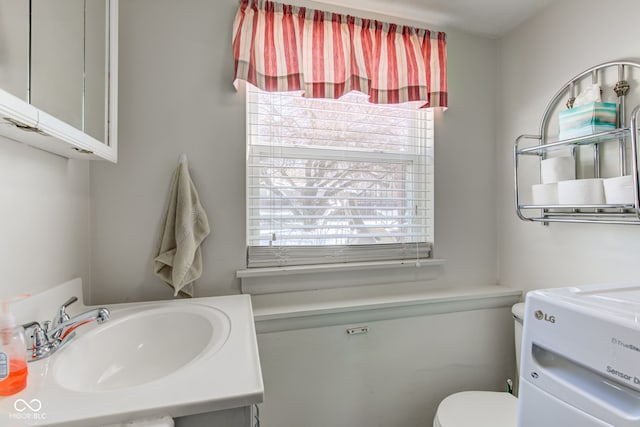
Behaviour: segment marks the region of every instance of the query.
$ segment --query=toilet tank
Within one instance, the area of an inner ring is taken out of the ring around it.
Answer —
[[[520,361],[522,342],[523,322],[525,307],[525,303],[518,303],[512,306],[512,312],[514,320],[515,345],[516,357],[516,363],[517,371],[519,374],[520,368]]]
[[[513,391],[515,396],[518,396],[519,384],[519,377],[522,345],[523,325],[525,307],[525,303],[518,303],[512,306],[512,313],[514,321],[514,337],[516,361],[516,373],[515,380],[513,384]]]

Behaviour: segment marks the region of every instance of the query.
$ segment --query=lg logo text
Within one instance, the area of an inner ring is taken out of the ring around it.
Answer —
[[[551,323],[555,323],[557,321],[556,320],[555,316],[546,314],[540,310],[537,310],[534,314],[537,320],[544,320]]]

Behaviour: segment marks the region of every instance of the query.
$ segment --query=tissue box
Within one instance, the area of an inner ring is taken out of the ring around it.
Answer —
[[[559,112],[559,139],[562,140],[584,136],[615,129],[617,121],[617,104],[613,103],[598,102],[595,102]]]

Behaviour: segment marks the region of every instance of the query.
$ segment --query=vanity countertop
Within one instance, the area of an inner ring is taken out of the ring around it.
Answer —
[[[111,319],[101,325],[86,325],[77,329],[77,336],[50,357],[29,363],[28,387],[18,394],[0,399],[0,426],[51,426],[86,427],[125,422],[141,418],[164,416],[178,417],[251,405],[262,401],[264,392],[250,296],[245,295],[108,305]],[[50,318],[59,304],[75,294],[82,301],[80,278],[17,303],[14,311],[19,322]],[[79,304],[69,309],[70,316],[92,308]],[[115,347],[122,345],[128,348],[107,350],[104,343]],[[135,360],[135,354],[143,355],[144,360]],[[164,368],[172,372],[161,372]]]

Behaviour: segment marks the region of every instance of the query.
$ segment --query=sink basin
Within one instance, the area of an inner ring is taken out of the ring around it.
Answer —
[[[62,387],[79,392],[95,392],[124,389],[141,385],[172,375],[179,375],[179,371],[205,355],[210,357],[223,347],[231,332],[231,323],[228,316],[222,311],[212,307],[195,303],[178,304],[153,304],[147,308],[121,309],[111,310],[111,320],[101,325],[87,326],[85,331],[78,330],[78,335],[56,353],[53,362],[53,376]]]
[[[262,402],[264,392],[250,295],[229,295],[223,296],[116,304],[106,306],[111,312],[110,320],[102,324],[88,323],[76,329],[76,335],[49,357],[30,363],[26,388],[11,398],[0,399],[0,426],[95,427],[109,425],[125,425],[134,420],[168,416],[178,418],[217,411],[235,410]],[[83,305],[82,280],[74,279],[32,296],[14,305],[13,310],[19,323],[48,318],[69,296],[77,296],[79,300],[71,310],[70,316],[97,308]],[[15,404],[25,401],[29,406]]]

